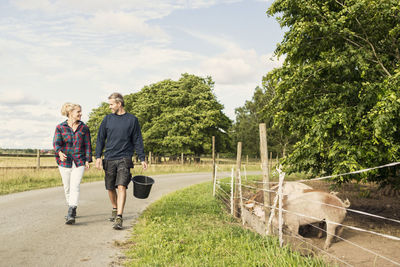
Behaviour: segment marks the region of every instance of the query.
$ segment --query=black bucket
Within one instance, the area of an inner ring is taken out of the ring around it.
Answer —
[[[146,176],[138,175],[139,176],[135,176],[132,178],[133,186],[133,194],[136,198],[143,199],[147,198],[149,195],[151,188],[154,183],[154,179],[150,177]]]

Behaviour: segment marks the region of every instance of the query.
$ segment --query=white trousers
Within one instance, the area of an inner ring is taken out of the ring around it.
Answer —
[[[76,166],[73,162],[73,164],[72,168],[68,168],[59,166],[59,170],[62,178],[64,189],[66,201],[68,206],[76,206],[78,205],[80,189],[80,184],[84,173],[85,167],[85,166],[76,167]]]

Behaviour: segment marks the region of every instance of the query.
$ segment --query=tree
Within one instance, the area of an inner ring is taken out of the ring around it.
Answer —
[[[95,150],[96,146],[96,142],[98,133],[98,130],[104,117],[111,112],[109,108],[109,104],[105,102],[102,102],[99,107],[92,110],[89,115],[89,119],[87,123],[87,125],[89,128],[91,137],[91,141],[93,150]]]
[[[231,125],[231,121],[222,111],[223,107],[217,100],[213,92],[214,83],[210,77],[204,78],[188,74],[183,74],[177,82],[169,79],[143,87],[141,91],[124,96],[125,104],[125,109],[138,117],[141,127],[146,151],[151,151],[156,154],[161,154],[178,155],[181,153],[198,155],[211,152],[211,144],[212,136],[216,136],[216,141],[218,151],[223,151],[228,149],[230,144],[227,132]],[[103,104],[90,114],[90,118],[88,124],[92,132],[96,132],[99,126],[99,122],[104,116],[104,109],[107,105]]]
[[[278,20],[281,26],[289,28],[275,52],[279,56],[286,55],[283,66],[271,72],[265,78],[276,85],[276,95],[271,103],[274,108],[274,121],[278,128],[285,129],[299,138],[286,161],[289,171],[309,171],[314,174],[336,174],[380,165],[399,160],[400,156],[399,136],[400,122],[399,66],[400,60],[400,5],[398,0],[298,0],[276,0],[267,11],[269,15],[279,15]],[[377,171],[366,176],[360,175],[356,178],[379,182],[383,185],[391,181],[390,175]],[[346,181],[347,177],[339,177],[338,182]]]
[[[235,143],[241,141],[243,144],[243,153],[252,156],[260,156],[259,139],[259,123],[266,123],[267,127],[268,150],[273,153],[274,156],[279,155],[280,158],[289,145],[289,137],[282,131],[273,127],[273,116],[270,109],[270,105],[275,93],[274,86],[265,81],[262,88],[258,87],[255,88],[252,100],[245,102],[244,106],[235,109],[236,120],[232,129],[232,135]]]
[[[243,107],[236,108],[235,111],[236,120],[232,128],[232,134],[234,143],[242,142],[242,154],[252,156],[259,156],[259,143],[258,126],[261,121],[258,114],[261,106],[259,102],[261,102],[261,99],[264,95],[260,87],[256,87],[253,97],[251,101],[246,101]]]

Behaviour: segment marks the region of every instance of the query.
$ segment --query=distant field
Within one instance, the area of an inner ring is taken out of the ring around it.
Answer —
[[[37,158],[35,157],[4,157],[0,156],[0,167],[30,167],[28,166],[36,167],[37,163]],[[56,162],[54,157],[41,157],[40,160],[40,165],[43,166],[57,166]]]
[[[57,186],[62,186],[61,178],[57,168],[53,169],[2,169],[2,167],[36,167],[38,160],[34,157],[0,157],[0,195],[42,188]],[[193,172],[212,172],[212,168],[211,159],[207,159],[201,163],[181,164],[174,163],[162,164],[151,164],[148,169],[144,173],[149,176],[159,174]],[[89,182],[102,180],[104,176],[104,172],[95,168],[93,163],[91,163],[91,168],[84,173],[83,182]],[[235,160],[220,160],[218,167],[218,172],[225,171],[230,171],[235,164]],[[57,166],[54,157],[42,157],[40,160],[40,166]],[[256,162],[246,165],[246,170],[260,170],[260,164]],[[134,176],[137,173],[143,173],[141,165],[136,165],[132,172]]]

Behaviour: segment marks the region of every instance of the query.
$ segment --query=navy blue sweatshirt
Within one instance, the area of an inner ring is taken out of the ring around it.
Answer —
[[[104,158],[108,160],[113,160],[132,157],[135,149],[140,160],[144,162],[145,157],[143,141],[139,123],[137,117],[129,113],[126,113],[122,115],[117,115],[112,113],[105,116],[100,126],[98,133],[95,154],[97,158],[101,158],[102,152],[105,146]]]

